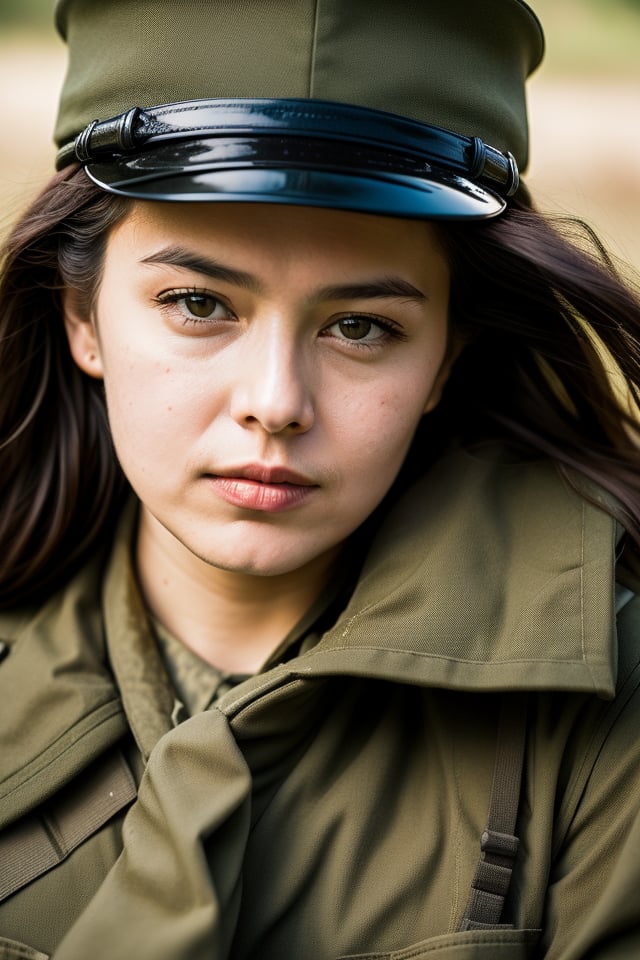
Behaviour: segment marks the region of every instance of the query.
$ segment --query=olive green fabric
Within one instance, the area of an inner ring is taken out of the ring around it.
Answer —
[[[541,27],[528,5],[516,0],[303,0],[145,0],[59,0],[56,16],[58,29],[69,45],[69,63],[54,136],[59,147],[69,142],[92,120],[109,118],[137,105],[142,107],[202,97],[296,97],[334,100],[395,112],[470,136],[478,136],[497,148],[512,151],[521,170],[527,165],[528,145],[524,81],[542,58],[543,42]]]
[[[38,943],[47,955],[87,904],[120,851],[122,818],[133,795],[116,777],[107,780],[114,744],[121,743],[136,782],[155,743],[184,713],[152,631],[132,566],[132,540],[136,527],[137,505],[132,499],[122,514],[109,560],[100,552],[65,589],[41,609],[0,615],[0,634],[10,651],[0,671],[0,959],[31,956],[14,943]],[[290,654],[290,649],[315,642],[321,619],[339,599],[350,573],[336,579],[271,655],[264,668]],[[47,722],[33,722],[34,717],[45,717]]]
[[[179,640],[158,621],[151,617],[151,626],[169,676],[180,700],[180,706],[174,716],[183,719],[207,708],[217,697],[248,677],[248,675],[235,675],[223,672],[204,660]]]
[[[181,701],[174,710],[173,716],[181,719],[207,708],[226,692],[249,678],[248,674],[229,674],[204,661],[194,652],[187,647],[151,615],[149,621],[173,687]],[[328,619],[335,620],[335,611],[343,605],[342,599],[349,584],[353,584],[353,565],[357,563],[358,545],[354,543],[343,554],[345,565],[342,575],[334,577],[332,581],[267,658],[259,672],[264,672],[280,662],[308,649],[316,644],[322,632],[322,624]]]
[[[614,612],[616,525],[603,511],[581,499],[547,463],[509,464],[455,450],[393,507],[379,529],[349,605],[313,648],[237,686],[212,709],[170,729],[166,688],[140,628],[140,601],[127,566],[128,544],[116,543],[102,588],[98,561],[39,614],[0,618],[0,636],[11,642],[11,654],[0,667],[0,698],[5,744],[22,739],[23,752],[0,753],[0,812],[8,826],[18,814],[3,786],[22,783],[28,797],[51,793],[47,770],[34,760],[75,754],[74,736],[66,736],[61,707],[66,702],[68,731],[75,731],[94,702],[110,701],[99,678],[110,675],[102,659],[108,647],[134,737],[150,758],[137,801],[124,823],[125,852],[54,955],[59,960],[250,960],[337,960],[356,955],[371,960],[524,958],[609,960],[640,951],[639,767],[640,763],[640,600],[619,589],[618,632]],[[529,689],[528,741],[518,832],[522,841],[505,918],[515,929],[456,932],[466,903],[488,810],[500,703]],[[119,852],[115,834],[110,855],[88,842],[42,880],[39,912],[28,887],[0,907],[0,935],[49,954],[57,941],[44,917],[62,912],[67,923],[86,906],[77,882],[83,875],[93,890]],[[62,701],[54,726],[30,724],[41,699],[52,705],[58,682]],[[67,686],[72,661],[77,687],[87,691],[81,711]],[[68,865],[87,851],[75,874]]]
[[[31,955],[15,945],[25,942],[48,956],[97,889],[121,849],[122,819],[130,796],[114,806],[110,786],[97,810],[109,815],[96,818],[87,839],[64,856],[50,824],[62,815],[69,822],[87,823],[80,802],[95,769],[98,781],[103,781],[104,768],[116,746],[123,748],[132,774],[139,781],[144,760],[161,735],[171,729],[170,712],[175,700],[159,655],[151,639],[144,610],[132,576],[129,557],[135,509],[133,502],[121,520],[120,536],[109,559],[99,551],[66,588],[39,610],[0,615],[0,635],[7,640],[10,652],[0,666],[0,843],[14,843],[23,834],[24,884],[11,896],[0,900],[0,958],[27,958]],[[46,832],[59,855],[54,869],[46,869],[44,862],[34,877],[34,854],[47,852],[41,840]]]

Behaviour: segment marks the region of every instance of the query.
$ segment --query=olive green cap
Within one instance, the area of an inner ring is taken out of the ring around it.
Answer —
[[[530,8],[519,0],[60,0],[56,9],[56,25],[69,47],[69,65],[61,97],[55,137],[58,147],[70,142],[92,119],[112,117],[134,106],[148,106],[198,98],[312,98],[350,103],[396,113],[483,140],[514,155],[521,170],[526,166],[528,146],[524,80],[542,59],[543,45],[542,29]]]

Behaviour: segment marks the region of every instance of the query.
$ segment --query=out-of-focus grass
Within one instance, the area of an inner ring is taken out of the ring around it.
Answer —
[[[529,83],[529,102],[531,125],[531,164],[527,179],[538,205],[547,212],[579,215],[595,228],[614,255],[640,271],[640,116],[640,0],[533,0],[532,5],[543,23],[546,35],[546,54],[542,65]]]
[[[543,71],[549,77],[581,77],[613,79],[628,77],[637,81],[640,70],[640,2],[636,0],[531,0],[530,4],[543,23],[547,40]]]
[[[44,184],[54,170],[55,151],[52,141],[52,133],[58,96],[65,69],[65,55],[62,43],[53,36],[52,32],[44,34],[7,31],[0,36],[0,114],[2,118],[3,130],[0,146],[0,235],[4,232],[29,200]]]

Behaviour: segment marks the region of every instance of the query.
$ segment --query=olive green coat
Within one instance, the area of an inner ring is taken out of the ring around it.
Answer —
[[[158,742],[124,829],[125,852],[57,951],[58,960],[249,960],[335,960],[356,955],[367,960],[498,960],[525,958],[610,960],[640,956],[640,601],[620,586],[616,632],[616,523],[566,486],[548,463],[502,464],[456,452],[444,459],[396,505],[382,524],[346,611],[310,651],[249,680],[222,698],[216,707],[181,724]],[[57,804],[62,785],[77,776],[66,792],[77,798],[87,764],[120,740],[131,764],[128,727],[144,757],[169,726],[172,705],[125,560],[126,544],[118,544],[104,575],[97,561],[39,615],[0,622],[13,649],[0,668],[2,733],[0,817],[14,835],[16,819],[52,796]],[[459,932],[489,807],[500,703],[507,697],[528,700],[527,745],[518,826],[520,847],[504,918],[513,928]],[[119,812],[61,861],[0,905],[0,936],[30,944],[47,955],[100,882],[119,850]],[[123,808],[129,801],[126,769],[110,756],[103,792]],[[117,687],[105,661],[105,635]],[[1,958],[30,957],[12,947]],[[49,836],[65,817],[47,820]]]

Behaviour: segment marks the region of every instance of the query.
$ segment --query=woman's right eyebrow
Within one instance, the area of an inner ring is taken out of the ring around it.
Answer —
[[[264,292],[263,286],[255,275],[227,266],[212,258],[206,257],[179,246],[170,246],[162,249],[141,259],[140,262],[146,264],[154,264],[175,266],[207,276],[211,279],[224,281],[256,293]]]

